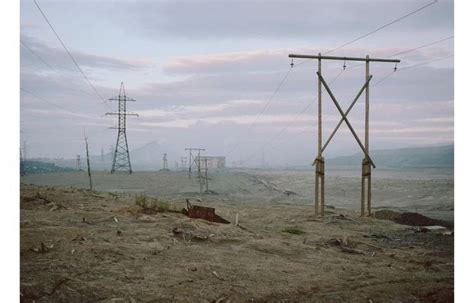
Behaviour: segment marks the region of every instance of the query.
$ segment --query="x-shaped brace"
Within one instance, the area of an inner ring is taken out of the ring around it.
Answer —
[[[363,92],[368,86],[371,79],[372,79],[372,75],[369,77],[354,99],[353,101],[345,113],[343,111],[324,79],[321,74],[317,72],[320,82],[321,81],[342,117],[338,124],[327,140],[322,149],[321,152],[325,149],[339,128],[342,122],[346,122],[347,125],[354,137],[364,154],[374,169],[376,167],[353,128],[349,121],[348,122],[347,116]]]

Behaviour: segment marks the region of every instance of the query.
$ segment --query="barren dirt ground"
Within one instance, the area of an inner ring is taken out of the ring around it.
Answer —
[[[424,232],[412,227],[374,218],[361,218],[358,213],[359,179],[350,177],[333,177],[327,186],[329,207],[324,218],[314,218],[310,186],[312,174],[297,172],[274,173],[270,172],[224,172],[211,174],[210,189],[217,193],[199,195],[199,187],[195,178],[188,180],[186,172],[138,172],[131,175],[121,174],[93,173],[95,191],[85,190],[87,179],[84,173],[30,175],[22,178],[20,209],[21,300],[27,302],[329,302],[453,302],[454,269],[453,258],[454,236],[444,230]],[[419,208],[452,220],[452,179],[392,179],[379,180],[374,187],[374,204],[385,207]],[[176,208],[185,207],[185,198],[190,198],[194,204],[217,208],[215,212],[233,223],[238,212],[239,225],[211,223],[172,212],[146,214],[134,203],[137,191],[165,200]],[[295,191],[288,195],[285,190]]]

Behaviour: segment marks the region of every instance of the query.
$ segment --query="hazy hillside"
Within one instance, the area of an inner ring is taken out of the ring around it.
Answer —
[[[27,161],[23,161],[23,172],[26,174],[39,173],[60,172],[68,172],[75,171],[74,169],[65,167],[61,167],[54,164],[40,161],[32,160],[25,160]]]
[[[130,151],[130,155],[133,167],[138,170],[156,170],[162,168],[163,160],[163,154],[167,152],[168,158],[168,167],[171,169],[175,169],[175,162],[179,156],[185,154],[185,151],[177,148],[169,144],[162,144],[156,141],[153,141],[143,146]]]
[[[447,146],[441,146],[425,147],[384,150],[377,150],[371,151],[371,156],[377,166],[377,167],[392,168],[417,167],[440,167],[447,168],[454,167],[454,145],[449,145]],[[363,154],[360,153],[349,156],[345,156],[328,159],[326,161],[328,165],[339,166],[346,166],[350,167],[360,165]]]
[[[130,157],[133,170],[157,170],[162,168],[162,161],[164,152],[168,154],[168,165],[170,169],[175,169],[178,156],[184,155],[186,152],[168,144],[161,144],[155,140],[135,149],[130,149]],[[90,155],[90,162],[92,170],[111,170],[113,158],[113,153],[110,152],[103,155]],[[74,159],[58,159],[52,160],[56,165],[64,167],[77,168],[77,159],[73,158]],[[86,159],[85,154],[81,156],[81,168],[86,169]]]

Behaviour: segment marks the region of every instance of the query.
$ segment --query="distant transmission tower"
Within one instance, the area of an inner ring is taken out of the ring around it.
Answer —
[[[187,157],[181,157],[181,168],[184,170],[186,167],[187,161]]]
[[[117,97],[110,98],[109,100],[114,101],[118,101],[118,112],[112,113],[106,113],[106,115],[118,115],[118,127],[113,129],[118,129],[118,132],[113,161],[111,172],[112,174],[117,170],[121,170],[128,171],[131,175],[132,171],[126,133],[126,115],[139,116],[133,113],[126,113],[126,103],[130,101],[137,101],[127,97],[125,91],[124,85],[122,81],[119,94]]]
[[[76,161],[77,163],[76,162],[77,169],[78,171],[82,170],[81,166],[81,162],[80,155],[77,155]]]
[[[166,170],[165,171],[169,170],[168,168],[168,164],[167,155],[168,154],[164,153],[163,158],[163,166],[162,170]]]

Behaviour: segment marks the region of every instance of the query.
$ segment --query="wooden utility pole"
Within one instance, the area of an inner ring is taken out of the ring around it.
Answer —
[[[205,179],[206,191],[204,192],[208,193],[209,192],[208,179],[208,161],[207,157],[204,158],[205,166]]]
[[[324,159],[322,156],[322,82],[318,77],[318,138],[317,140],[318,144],[317,148],[318,154],[313,166],[315,166],[315,196],[314,200],[315,206],[315,214],[318,215],[324,216]],[[321,57],[318,60],[318,73],[322,73],[322,66]],[[318,54],[321,56],[321,53]]]
[[[92,182],[91,175],[90,164],[89,153],[87,137],[84,135],[86,150],[87,166],[89,182],[89,190],[92,190]]]
[[[371,216],[371,166],[369,165],[369,161],[367,155],[362,161],[362,172],[361,181],[362,185],[361,188],[361,216],[365,216],[365,205],[367,205],[367,212],[368,216]],[[365,149],[368,155],[369,151],[369,86],[367,86],[365,92]],[[367,54],[366,59],[365,69],[366,77],[366,82],[369,77],[369,57]]]
[[[366,58],[352,57],[322,56],[320,52],[317,56],[311,55],[307,55],[289,54],[289,58],[318,59],[318,128],[317,149],[318,153],[313,163],[315,167],[315,194],[314,198],[316,215],[324,216],[325,201],[324,200],[324,180],[325,168],[323,152],[343,122],[345,122],[364,154],[364,158],[362,162],[361,199],[361,216],[365,216],[365,208],[367,205],[367,214],[371,216],[371,166],[375,169],[375,165],[370,157],[369,152],[369,84],[372,77],[369,73],[369,62],[400,63],[399,59],[390,59],[370,58],[367,54]],[[364,61],[366,66],[365,77],[365,83],[347,110],[344,112],[328,86],[322,75],[322,60],[343,60],[345,68],[345,61]],[[341,119],[329,137],[323,147],[322,142],[322,89],[323,85],[340,114]],[[365,91],[365,122],[364,145],[361,141],[347,118],[348,114],[364,91]]]
[[[20,176],[24,176],[25,175],[24,162],[23,156],[22,153],[22,149],[20,146]]]

